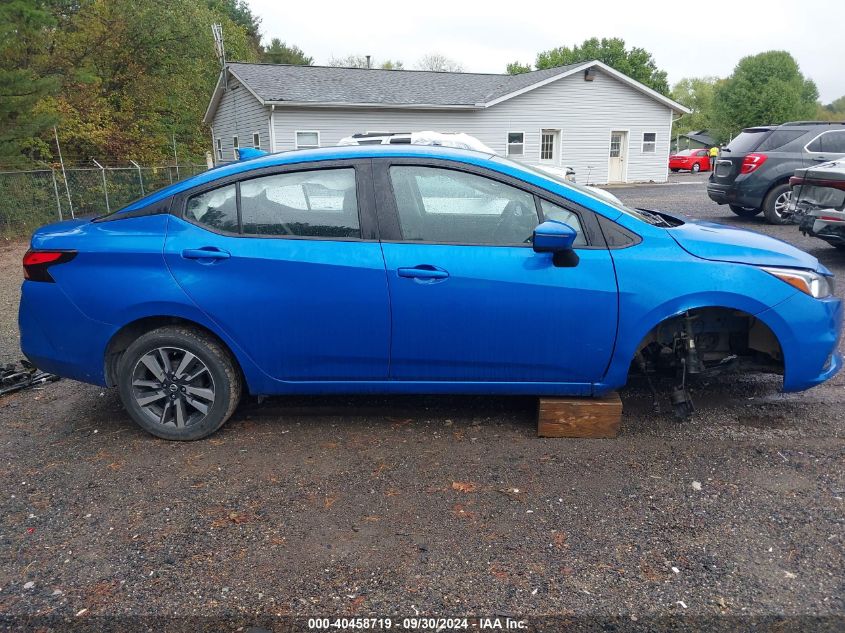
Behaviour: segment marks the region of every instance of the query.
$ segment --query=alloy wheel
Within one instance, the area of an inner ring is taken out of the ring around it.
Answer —
[[[775,214],[780,218],[783,218],[787,210],[792,194],[791,190],[787,190],[779,195],[775,200],[774,207]]]
[[[215,400],[215,385],[209,369],[195,354],[177,347],[158,347],[148,352],[139,359],[132,372],[132,395],[141,411],[154,423],[181,428],[192,426],[202,421],[207,415]]]

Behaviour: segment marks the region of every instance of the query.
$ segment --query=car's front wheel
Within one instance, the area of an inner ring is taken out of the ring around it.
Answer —
[[[787,223],[788,219],[786,215],[787,208],[791,197],[791,189],[789,183],[784,183],[774,187],[767,195],[763,204],[763,211],[766,218],[769,223],[778,225]]]
[[[747,218],[753,217],[757,215],[763,211],[760,208],[746,207],[730,204],[729,207],[733,213],[740,217]]]
[[[139,337],[127,349],[118,363],[117,378],[119,393],[124,406],[134,421],[151,434],[170,440],[195,440],[208,436],[220,428],[233,413],[240,399],[242,387],[240,374],[229,352],[210,336],[192,328],[177,326],[168,326],[151,331]]]

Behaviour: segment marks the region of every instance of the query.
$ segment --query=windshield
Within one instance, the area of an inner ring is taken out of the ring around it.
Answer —
[[[621,203],[600,195],[593,188],[576,183],[549,171],[542,170],[498,156],[491,156],[491,160],[505,164],[531,173],[538,176],[558,183],[575,190],[627,215],[649,224],[660,226],[671,225],[668,221],[657,214],[650,211],[630,208]]]
[[[765,129],[745,129],[728,144],[724,151],[734,154],[742,154],[754,151],[760,144],[771,132],[771,130]]]

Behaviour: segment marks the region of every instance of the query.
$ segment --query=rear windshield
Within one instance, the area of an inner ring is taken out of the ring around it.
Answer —
[[[756,149],[756,151],[774,151],[786,145],[792,141],[807,133],[801,130],[774,130]]]
[[[743,131],[729,143],[725,150],[733,154],[743,154],[754,151],[771,132],[771,130],[759,129],[742,130]]]
[[[677,152],[676,156],[688,156],[692,154],[692,150],[688,149]]]

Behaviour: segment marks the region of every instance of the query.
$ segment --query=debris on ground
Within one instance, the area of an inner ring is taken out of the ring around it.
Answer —
[[[32,387],[60,380],[59,376],[38,370],[35,366],[25,360],[20,360],[20,368],[13,363],[5,364],[0,371],[0,396]]]

